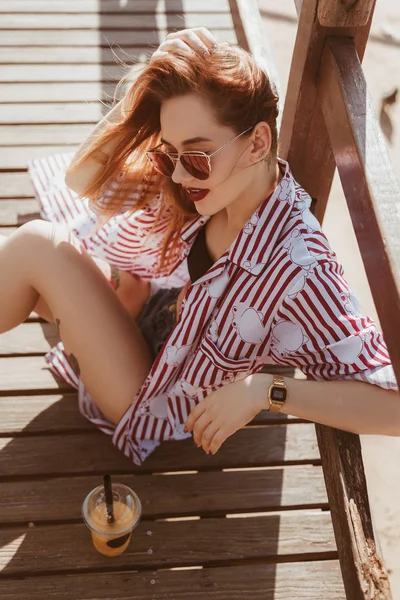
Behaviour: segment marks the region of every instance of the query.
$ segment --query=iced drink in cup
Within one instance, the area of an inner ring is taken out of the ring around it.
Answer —
[[[141,504],[139,498],[132,489],[123,484],[113,483],[107,494],[104,486],[100,485],[91,491],[84,500],[82,508],[83,519],[91,532],[93,544],[100,553],[107,556],[116,556],[124,552],[129,544],[132,532],[139,522],[141,515]],[[112,504],[110,494],[112,492]]]

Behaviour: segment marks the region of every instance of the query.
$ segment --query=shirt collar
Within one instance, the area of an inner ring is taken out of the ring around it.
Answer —
[[[282,167],[283,173],[281,180],[271,195],[258,207],[229,248],[227,258],[231,262],[251,273],[257,275],[261,272],[268,261],[270,255],[273,250],[295,202],[296,192],[295,182],[290,169],[288,162],[278,157],[278,161]],[[181,237],[188,245],[193,241],[197,233],[211,217],[200,215],[185,224],[182,229]]]

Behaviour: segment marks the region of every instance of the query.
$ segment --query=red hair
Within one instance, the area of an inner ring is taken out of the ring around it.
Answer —
[[[163,191],[161,211],[167,206],[172,207],[170,224],[163,245],[160,268],[168,258],[174,256],[183,224],[198,213],[180,186],[156,173],[145,155],[145,151],[160,143],[160,108],[163,101],[175,97],[195,93],[208,101],[215,111],[217,122],[230,128],[238,134],[261,121],[268,122],[272,135],[272,144],[270,154],[275,157],[277,153],[277,135],[278,97],[267,75],[256,63],[252,56],[242,49],[224,43],[206,59],[196,54],[174,53],[152,60],[143,70],[135,82],[131,84],[125,97],[125,117],[118,123],[110,123],[90,145],[74,166],[78,165],[96,153],[96,161],[102,155],[101,147],[118,137],[119,141],[111,155],[103,160],[104,167],[98,176],[82,194],[90,200],[91,206],[96,212],[111,216],[126,208],[127,197],[141,185],[139,197],[132,208],[132,212],[143,207],[159,192]],[[107,200],[106,206],[101,201],[102,191],[122,173],[122,180]],[[129,79],[129,74],[121,80],[118,87]]]

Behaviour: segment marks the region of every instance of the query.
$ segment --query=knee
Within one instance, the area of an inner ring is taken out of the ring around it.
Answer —
[[[63,242],[68,242],[68,247],[73,246],[78,250],[81,251],[81,243],[66,227],[60,224],[39,219],[35,219],[22,225],[15,234],[19,239],[23,239],[25,244],[35,245],[34,248],[44,247],[48,248],[50,246],[54,247],[58,246]]]
[[[39,219],[35,219],[21,225],[17,231],[15,235],[24,236],[30,236],[34,235],[37,236],[47,237],[49,232],[49,228],[52,224],[48,221],[46,221]]]
[[[51,228],[52,224],[50,222],[37,219],[35,219],[20,226],[13,236],[13,239],[25,252],[26,259],[29,257],[29,252],[33,252],[36,256],[36,251],[40,245],[43,245],[43,241],[51,239]]]

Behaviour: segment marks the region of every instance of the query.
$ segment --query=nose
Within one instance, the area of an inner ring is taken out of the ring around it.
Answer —
[[[174,183],[183,185],[188,187],[188,183],[192,183],[194,179],[186,170],[178,159],[175,164],[175,168],[172,176],[172,180]]]

